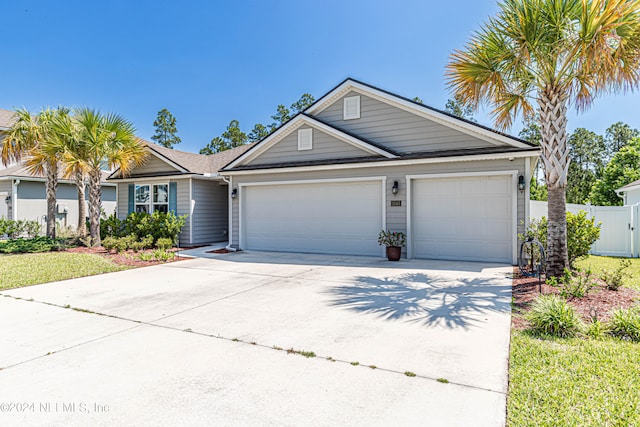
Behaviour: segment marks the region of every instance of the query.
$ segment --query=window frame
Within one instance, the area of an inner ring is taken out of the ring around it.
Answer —
[[[162,205],[166,206],[166,213],[170,212],[169,211],[170,187],[170,182],[158,182],[154,183],[150,182],[134,182],[134,212],[138,212],[138,206],[146,206],[146,212],[150,214],[157,210],[156,206]],[[167,198],[166,202],[159,203],[154,201],[154,189],[159,186],[166,186]],[[147,203],[138,203],[137,198],[137,192],[139,187],[145,187],[149,187],[149,195]]]

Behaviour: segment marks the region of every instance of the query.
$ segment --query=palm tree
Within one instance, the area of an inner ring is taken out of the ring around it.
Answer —
[[[61,143],[64,147],[61,160],[61,164],[63,171],[63,177],[69,179],[73,179],[77,189],[78,211],[78,222],[76,230],[77,235],[82,238],[86,237],[87,233],[86,221],[87,215],[87,207],[85,193],[88,171],[88,164],[86,160],[89,156],[86,151],[86,147],[80,140],[78,136],[78,128],[75,124],[73,118],[69,115],[65,115],[57,118],[52,121],[55,136],[60,139]]]
[[[86,171],[89,185],[89,202],[90,236],[94,245],[100,245],[101,182],[102,174],[102,168],[105,163],[111,168],[119,168],[123,176],[128,175],[133,167],[143,164],[147,155],[146,147],[135,135],[135,130],[131,122],[116,114],[103,115],[96,110],[85,108],[74,110],[73,118],[74,130],[71,134],[74,140],[73,144],[76,153],[73,170],[81,170]]]
[[[51,238],[55,238],[56,212],[56,194],[58,179],[58,166],[63,151],[63,147],[51,126],[53,121],[68,114],[68,110],[62,107],[53,110],[48,108],[34,116],[25,109],[16,110],[17,120],[7,132],[2,143],[0,157],[4,165],[22,161],[31,173],[45,176],[46,198],[47,202],[46,235]]]
[[[548,190],[548,275],[559,276],[568,265],[566,233],[566,189],[569,158],[566,127],[568,107],[575,106],[578,111],[585,111],[600,94],[612,92],[624,92],[636,89],[640,82],[640,0],[506,0],[499,5],[499,12],[477,31],[463,49],[452,52],[446,71],[450,89],[465,102],[476,107],[483,103],[491,104],[496,126],[501,129],[509,128],[516,116],[521,113],[527,118],[539,113],[542,142],[542,158]]]

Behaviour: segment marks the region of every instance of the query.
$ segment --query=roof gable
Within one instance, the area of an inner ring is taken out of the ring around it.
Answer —
[[[166,148],[141,139],[141,140],[147,147],[150,155],[146,163],[138,167],[131,171],[130,177],[138,177],[143,176],[147,177],[156,176],[179,175],[216,175],[219,170],[226,164],[233,159],[242,154],[253,146],[253,144],[248,144],[218,153],[207,155],[187,152]],[[113,179],[122,179],[119,168],[108,178]]]
[[[289,161],[307,161],[324,160],[340,158],[375,157],[384,158],[397,158],[397,153],[338,129],[322,121],[304,114],[299,114],[228,165],[223,168],[223,170],[251,164],[260,165],[272,162],[282,162],[285,158]],[[313,129],[314,137],[314,146],[311,150],[297,151],[297,133],[298,129]]]
[[[349,78],[344,81],[305,110],[306,114],[326,120],[332,120],[332,123],[341,128],[345,125],[351,127],[353,132],[360,134],[356,129],[359,120],[347,121],[342,121],[334,114],[333,121],[326,112],[331,108],[341,108],[341,98],[357,94],[365,96],[364,101],[368,100],[387,105],[402,113],[395,114],[400,126],[407,120],[407,114],[427,120],[436,127],[453,130],[468,136],[485,142],[487,147],[496,146],[502,146],[522,148],[529,148],[533,146],[527,142],[476,123],[458,117],[400,96]],[[371,108],[380,108],[378,105]]]

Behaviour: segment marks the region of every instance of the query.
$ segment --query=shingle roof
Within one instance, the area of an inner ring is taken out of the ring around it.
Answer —
[[[640,180],[637,180],[615,190],[618,191],[623,191],[631,188],[634,187],[640,186]]]
[[[251,148],[255,144],[248,144],[218,153],[207,155],[171,149],[153,143],[140,138],[141,141],[155,154],[159,157],[163,158],[180,167],[185,172],[179,172],[175,174],[197,174],[201,175],[208,174],[215,174],[225,165]],[[131,175],[132,177],[145,176],[159,176],[168,175],[162,173],[138,175],[134,171]],[[118,169],[109,177],[112,179],[118,179]]]
[[[12,177],[24,179],[35,178],[40,179],[44,179],[44,174],[32,174],[28,169],[23,163],[19,163],[8,167],[4,169],[0,169],[0,179]],[[107,177],[110,175],[110,171],[102,171],[102,183],[106,182]],[[67,181],[72,182],[72,179],[67,179],[63,178],[62,171],[58,171],[58,179],[61,181]]]
[[[16,116],[14,111],[4,110],[5,109],[0,109],[0,129],[7,128],[11,127],[16,120]]]

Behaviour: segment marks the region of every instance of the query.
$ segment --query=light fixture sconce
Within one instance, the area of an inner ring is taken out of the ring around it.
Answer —
[[[518,180],[518,188],[522,193],[525,189],[525,180],[523,175],[519,175]]]
[[[5,199],[5,203],[10,204],[11,202],[11,196],[7,196]]]
[[[232,199],[236,199],[238,193],[238,189],[236,188],[234,188],[231,193],[231,197]]]
[[[397,195],[399,190],[399,183],[397,180],[393,182],[393,185],[391,190],[393,195]]]

